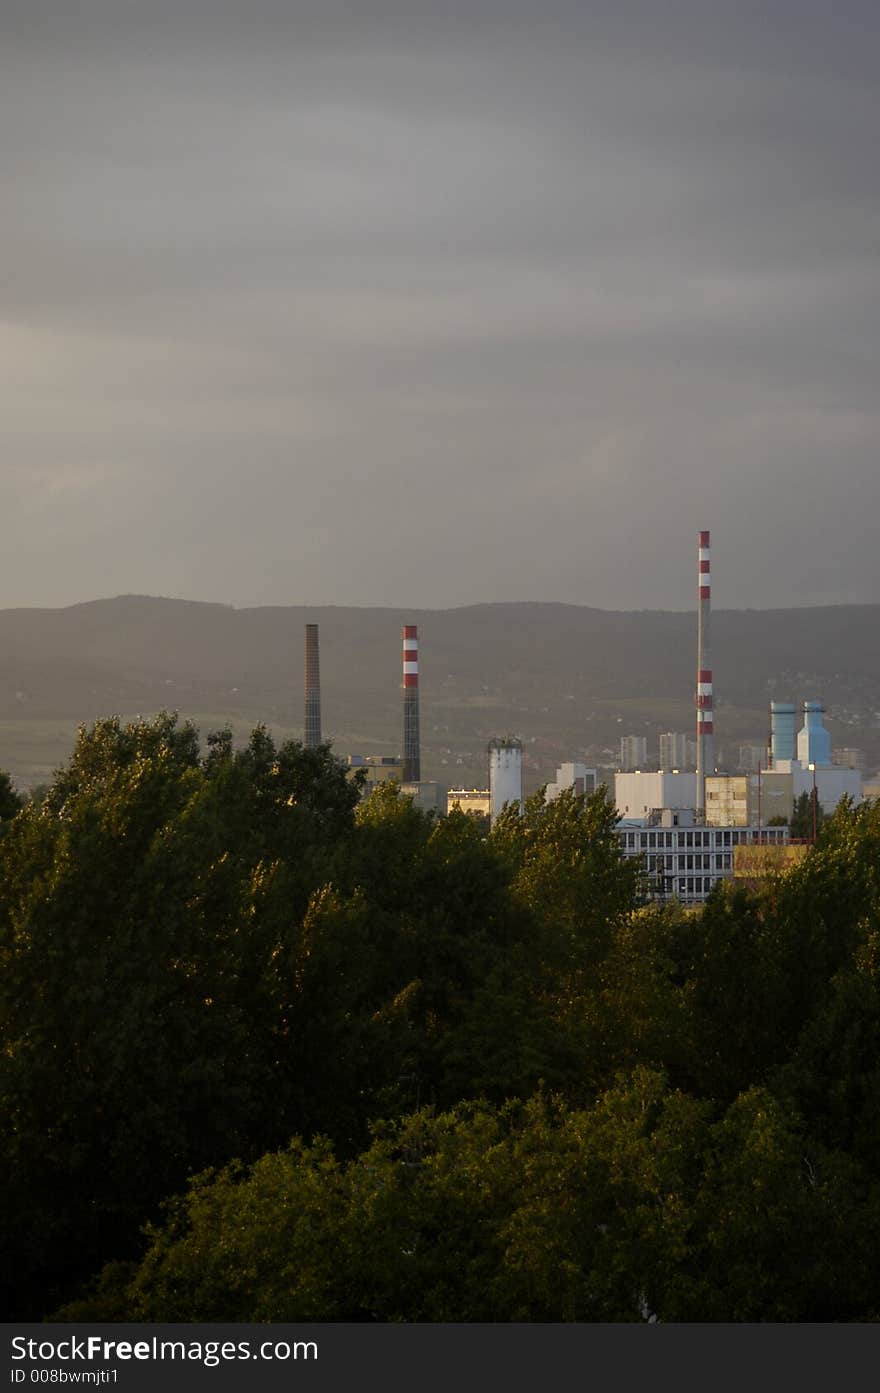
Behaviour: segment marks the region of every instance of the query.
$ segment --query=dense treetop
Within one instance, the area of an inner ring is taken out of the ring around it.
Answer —
[[[701,912],[644,903],[640,869],[621,857],[607,800],[566,795],[501,817],[490,834],[463,813],[434,820],[388,784],[365,800],[328,747],[277,746],[261,727],[240,750],[222,730],[201,746],[194,728],[166,715],[128,725],[109,719],[81,732],[74,754],[39,801],[0,804],[0,1054],[2,1257],[11,1315],[154,1320],[852,1320],[876,1316],[880,1254],[880,807],[843,808],[823,825],[817,846],[800,866],[756,895],[720,887]]]

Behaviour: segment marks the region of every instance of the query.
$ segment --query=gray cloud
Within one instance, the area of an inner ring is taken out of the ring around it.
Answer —
[[[9,523],[0,576],[0,603],[55,603],[132,590],[234,601],[442,605],[511,598],[555,599],[618,607],[691,606],[693,531],[707,525],[716,533],[716,604],[737,606],[880,599],[877,361],[877,9],[866,4],[520,4],[424,5],[32,4],[5,6],[0,81],[3,468],[0,504]]]

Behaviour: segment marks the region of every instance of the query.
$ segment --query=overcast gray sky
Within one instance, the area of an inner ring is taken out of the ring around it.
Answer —
[[[727,608],[880,601],[879,263],[880,7],[875,0],[618,0],[614,3],[495,0],[322,1],[5,0],[0,13],[0,420],[0,606],[62,604],[131,591],[252,604],[454,605],[497,600],[557,600],[613,608],[693,608],[697,528],[713,531],[714,604]]]

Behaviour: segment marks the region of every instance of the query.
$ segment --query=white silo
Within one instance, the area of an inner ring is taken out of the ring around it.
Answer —
[[[506,804],[515,803],[521,811],[523,798],[522,791],[522,742],[510,736],[501,738],[493,738],[489,743],[490,822],[494,822]]]

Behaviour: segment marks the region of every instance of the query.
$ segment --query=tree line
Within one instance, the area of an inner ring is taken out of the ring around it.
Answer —
[[[701,910],[647,903],[640,866],[621,857],[606,795],[533,798],[486,829],[461,812],[436,820],[387,784],[365,798],[328,747],[277,746],[262,727],[238,750],[226,730],[200,741],[194,727],[166,714],[149,721],[106,720],[81,731],[71,759],[37,801],[0,794],[0,1054],[2,1263],[9,1317],[125,1320],[874,1320],[880,1271],[880,806],[841,807],[802,864],[756,893],[721,885]]]

